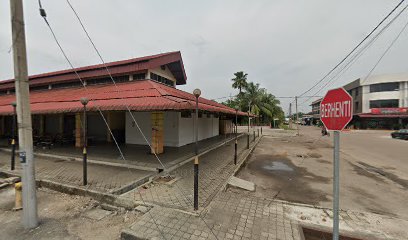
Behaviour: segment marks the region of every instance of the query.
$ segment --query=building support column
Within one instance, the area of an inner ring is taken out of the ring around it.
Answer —
[[[5,134],[5,116],[1,116],[0,119],[0,136],[4,136]]]
[[[75,116],[75,147],[82,148],[83,146],[83,138],[82,123],[83,117],[81,113],[76,113]]]
[[[58,117],[59,121],[58,122],[59,126],[58,124],[58,133],[63,134],[64,132],[64,116],[63,114],[59,114]]]
[[[106,114],[106,120],[109,127],[109,128],[106,128],[106,133],[107,139],[106,137],[107,142],[112,142],[113,140],[110,132],[109,130],[110,127],[112,130],[112,114],[109,110]]]
[[[164,113],[162,112],[152,112],[151,115],[152,135],[151,149],[151,153],[153,153],[160,154],[164,152]]]
[[[44,136],[44,131],[45,123],[44,125],[45,121],[44,120],[45,116],[43,115],[39,115],[39,133],[38,131],[39,136]]]

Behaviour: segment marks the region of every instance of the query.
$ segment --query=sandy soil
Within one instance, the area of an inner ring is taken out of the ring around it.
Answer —
[[[332,161],[333,157],[332,140],[329,136],[321,137],[319,129],[314,127],[301,127],[301,137],[293,136],[293,132],[272,131],[268,130],[264,131],[266,135],[255,150],[245,167],[238,173],[238,177],[255,182],[257,191],[251,194],[261,197],[272,198],[327,207],[332,207]],[[408,151],[408,142],[389,138],[389,132],[379,131],[355,132],[343,133],[341,139],[340,190],[340,208],[358,211],[365,211],[408,219],[408,210],[405,205],[408,198],[408,180],[406,158]]]
[[[45,189],[39,189],[37,193],[39,206],[38,208],[40,224],[37,228],[28,231],[23,229],[21,222],[21,211],[16,212],[11,210],[14,205],[14,188],[7,188],[0,190],[0,239],[99,239],[119,239],[120,234],[120,230],[127,227],[137,219],[140,214],[136,212],[116,211],[100,220],[95,220],[88,217],[89,212],[99,208],[98,203],[89,198],[69,195],[60,193]]]

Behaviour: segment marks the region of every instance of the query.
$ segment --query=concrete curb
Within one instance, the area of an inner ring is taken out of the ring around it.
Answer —
[[[157,169],[153,167],[149,167],[139,166],[131,164],[125,164],[121,163],[109,162],[91,159],[87,159],[87,162],[93,164],[98,165],[109,166],[127,168],[138,170],[149,171],[155,172],[158,170]],[[59,159],[67,161],[75,161],[82,162],[83,160],[82,158],[70,156],[65,156],[52,154],[40,153],[34,153],[34,156],[41,157],[57,159]],[[12,151],[10,149],[4,148],[0,148],[0,151],[6,152],[10,153]]]
[[[137,180],[127,184],[124,186],[117,189],[114,189],[110,191],[110,193],[116,195],[120,195],[130,191],[150,181],[156,174],[157,173],[153,173],[149,175],[141,178]]]
[[[102,203],[110,204],[111,205],[124,208],[130,210],[140,205],[147,206],[152,206],[140,202],[131,200],[111,193],[104,193],[94,190],[92,190],[76,186],[65,184],[43,179],[44,180],[36,180],[36,186],[46,188],[60,192],[72,195],[77,195],[81,196],[90,197]],[[12,172],[7,171],[3,170],[0,170],[0,176],[15,177],[20,177],[19,175]]]
[[[194,160],[195,159],[195,155],[183,161],[168,168],[162,173],[162,175],[166,173],[167,174],[184,165]],[[206,150],[198,154],[198,157],[200,157],[206,154],[223,146],[232,141],[235,141],[235,138],[233,137],[228,140]],[[242,133],[237,136],[237,138],[243,137],[241,136],[245,135]]]
[[[240,169],[241,171],[241,169],[244,165],[248,159],[249,157],[252,153],[260,141],[263,137],[263,135],[262,134],[254,144],[249,150],[243,158],[243,160],[239,162],[238,166],[237,167],[234,171],[232,175],[233,176],[235,176]],[[229,178],[224,184],[221,190],[225,191],[227,189]],[[217,194],[218,196],[218,193]]]

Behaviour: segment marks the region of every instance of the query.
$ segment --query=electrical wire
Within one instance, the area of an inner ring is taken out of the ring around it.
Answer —
[[[85,90],[88,92],[88,90],[85,83],[79,75],[78,73],[67,56],[64,50],[58,40],[50,24],[47,19],[46,13],[41,4],[41,0],[39,0],[40,14],[41,15],[52,34],[54,39],[63,55],[66,60],[77,77],[80,81]],[[118,143],[103,114],[99,106],[95,100],[94,99],[90,99],[90,101],[93,101],[105,124],[112,138],[118,149],[122,159],[126,161],[126,160],[122,151],[120,148]],[[165,239],[163,232],[160,229],[157,223],[150,212],[149,210],[148,212],[162,237]],[[147,205],[144,201],[142,196],[140,192],[139,193],[143,204]],[[128,170],[130,171],[129,167]]]
[[[387,14],[371,31],[371,32],[362,39],[345,57],[337,64],[326,74],[318,81],[311,87],[307,90],[301,94],[300,93],[299,97],[304,95],[309,92],[313,89],[323,81],[336,69],[344,62],[345,62],[348,57],[353,54],[355,50],[361,46],[383,23],[384,22],[391,16],[394,12],[405,0],[401,0],[392,10],[392,11]]]
[[[326,84],[322,85],[322,86],[319,90],[315,92],[315,94],[319,94],[328,84],[332,84],[344,74],[361,56],[381,35],[385,30],[389,28],[389,27],[395,20],[399,18],[402,13],[407,9],[408,5],[407,5],[395,16],[394,16],[392,20],[385,25],[369,42],[354,55],[350,61],[343,66],[341,70],[337,72],[337,74],[332,77]],[[307,102],[312,98],[308,98],[300,104],[298,105],[300,106],[304,105]],[[398,36],[397,38],[401,35],[402,31]]]
[[[86,29],[81,19],[78,14],[69,0],[66,0],[67,4],[69,5],[71,9],[74,13],[88,39],[91,43],[94,49],[97,53],[108,74],[116,88],[117,88],[116,82],[115,81],[100,52],[96,46],[89,33]],[[139,125],[133,115],[128,105],[126,105],[126,107],[136,125],[144,139],[147,144],[151,148],[152,148],[146,137],[142,131]],[[154,150],[153,153],[164,169],[166,168],[158,156]],[[213,231],[208,225],[204,219],[199,216],[202,220],[205,223],[216,239],[218,239],[217,237]],[[184,190],[179,189],[180,191],[187,200],[192,204],[192,200],[185,195],[183,191]]]
[[[408,25],[408,21],[403,27],[398,34],[393,40],[374,65],[368,74],[364,79],[364,80],[359,83],[362,84],[370,77],[372,73],[385,56],[393,46],[395,43],[406,29]],[[405,10],[408,6],[408,5],[404,8]]]

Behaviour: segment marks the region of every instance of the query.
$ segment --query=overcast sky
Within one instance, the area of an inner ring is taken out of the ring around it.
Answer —
[[[187,84],[178,88],[191,92],[195,88],[201,88],[203,96],[211,99],[235,94],[238,92],[231,88],[231,79],[235,71],[246,71],[250,81],[256,82],[276,96],[294,96],[303,92],[315,83],[335,65],[397,4],[400,0],[285,0],[229,1],[209,0],[201,1],[155,0],[135,1],[71,0],[106,61],[112,61],[177,50],[181,51],[187,75]],[[37,0],[24,1],[28,55],[29,73],[34,74],[57,70],[67,69],[68,65],[58,49],[48,29],[39,14]],[[65,0],[43,0],[42,3],[47,12],[48,18],[73,64],[77,67],[101,63]],[[337,80],[330,87],[340,86],[359,77],[364,77],[388,45],[408,20],[408,12],[402,15],[348,71]],[[12,55],[9,51],[11,44],[10,10],[9,1],[3,0],[0,5],[0,79],[13,78]],[[374,74],[401,72],[408,72],[408,29],[376,69]],[[287,111],[290,100],[282,98],[282,107]],[[307,103],[298,108],[302,111],[311,111]],[[325,90],[318,94],[323,95]]]

